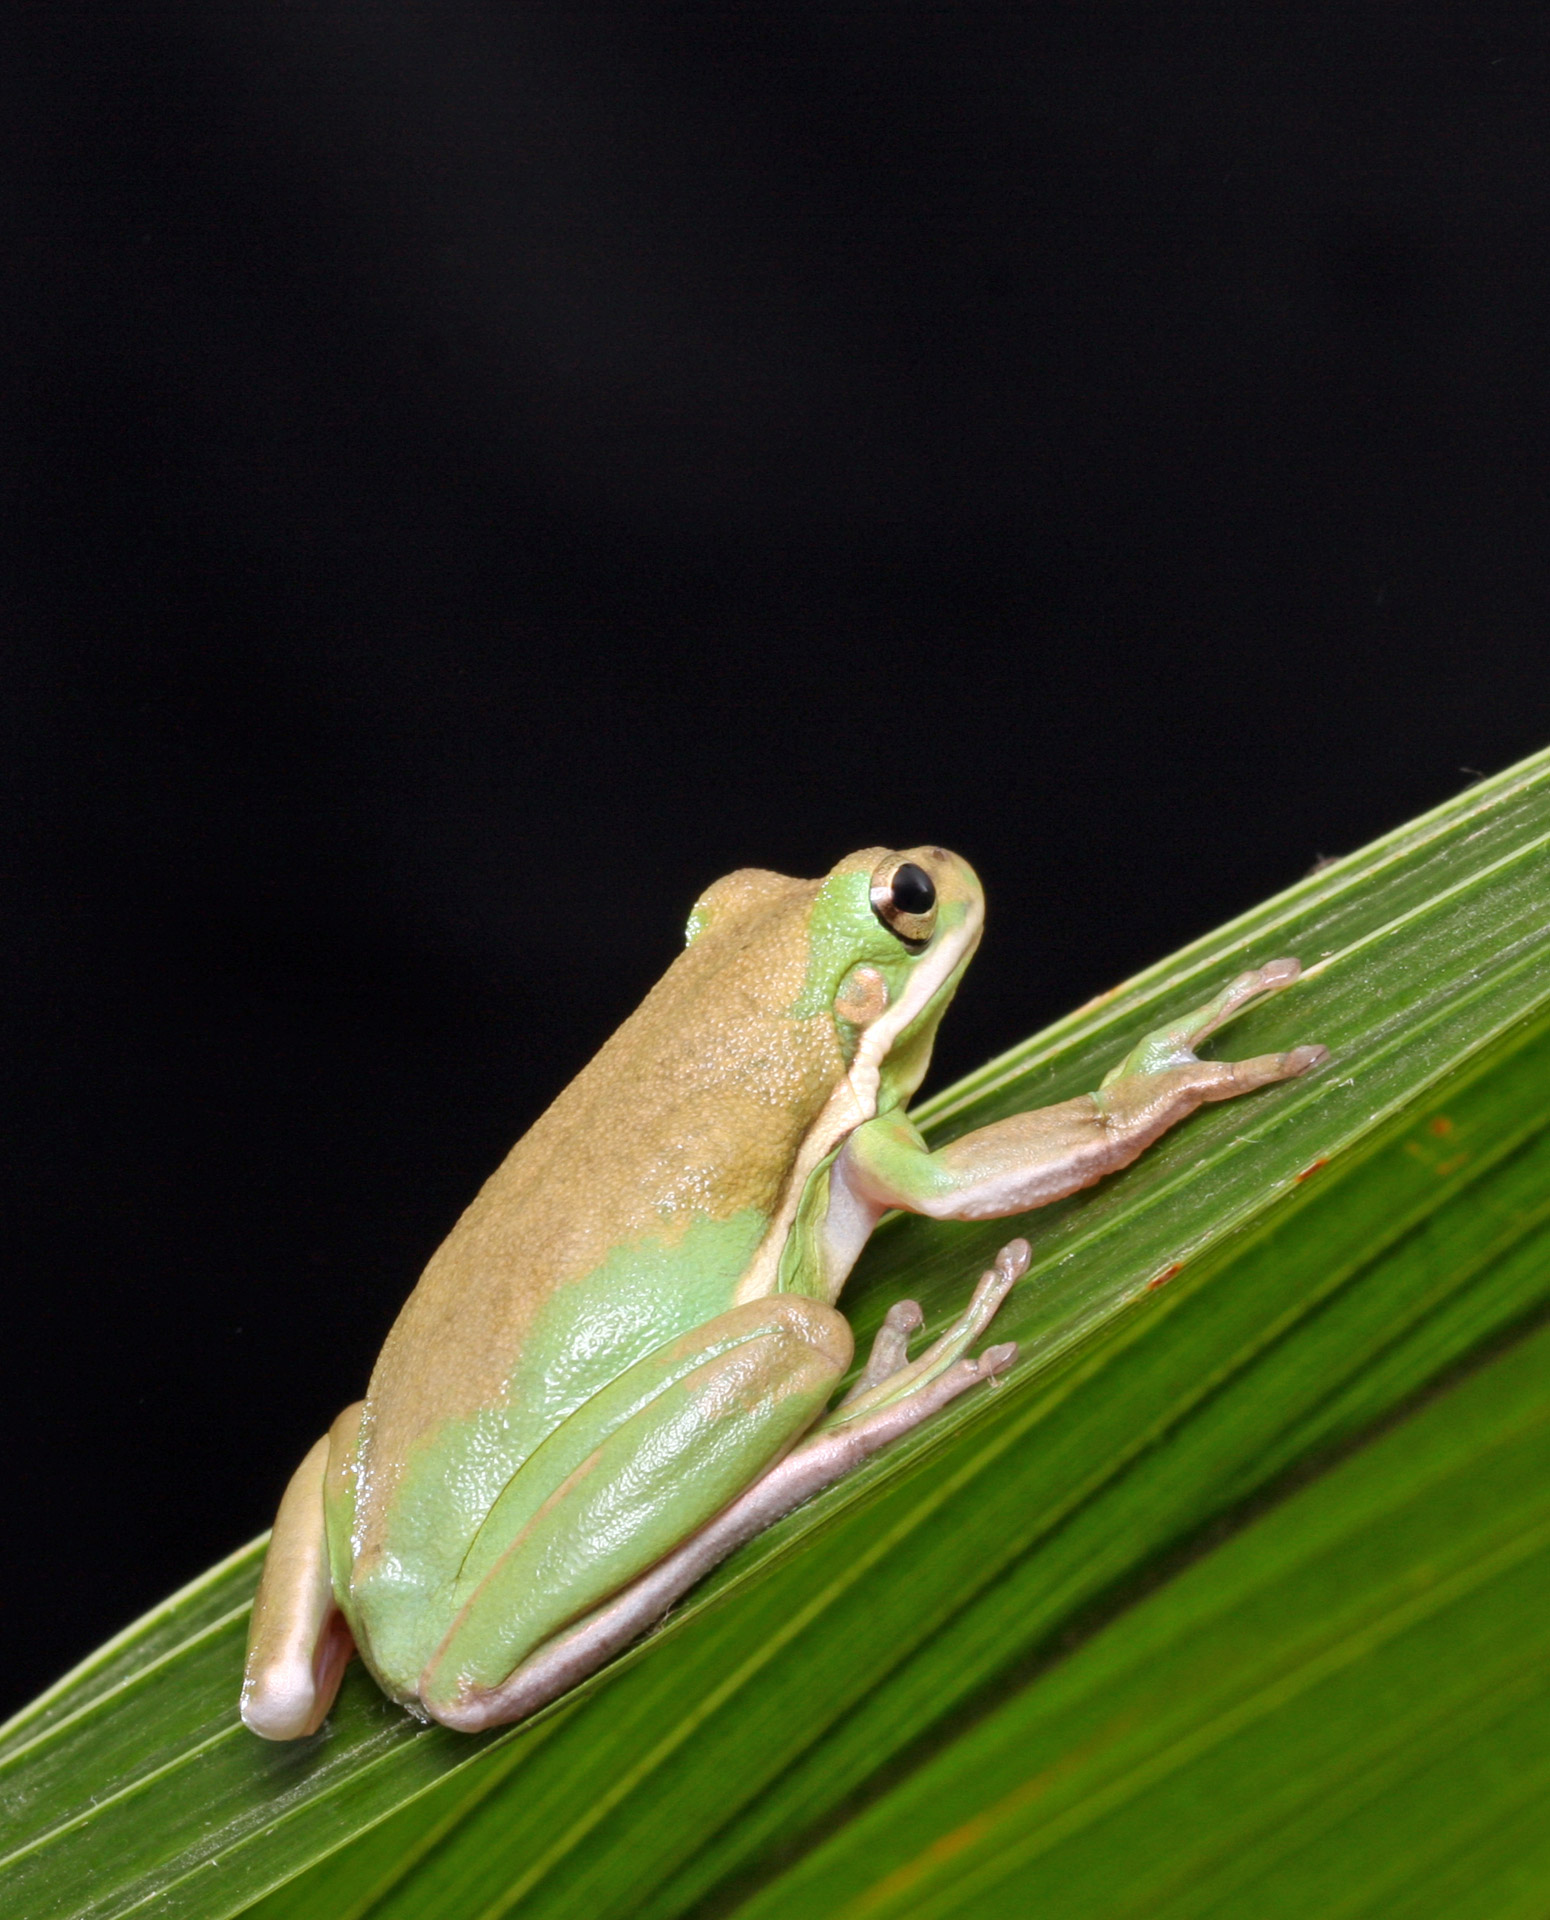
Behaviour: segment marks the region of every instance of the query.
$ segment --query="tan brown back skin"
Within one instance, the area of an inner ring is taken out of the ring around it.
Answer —
[[[845,1067],[831,1013],[796,1020],[786,1011],[803,991],[808,949],[800,934],[822,883],[746,869],[721,880],[705,895],[706,924],[634,1014],[510,1152],[439,1247],[390,1333],[374,1372],[366,1401],[371,1465],[361,1496],[373,1507],[388,1498],[409,1446],[423,1431],[498,1403],[533,1318],[554,1289],[594,1271],[615,1249],[645,1235],[672,1244],[698,1215],[721,1221],[746,1208],[773,1209],[783,1173]],[[868,870],[882,850],[865,850],[842,864]]]

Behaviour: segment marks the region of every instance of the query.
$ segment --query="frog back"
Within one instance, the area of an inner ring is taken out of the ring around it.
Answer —
[[[501,1489],[548,1432],[645,1353],[725,1310],[766,1234],[801,1145],[846,1070],[828,999],[809,995],[808,919],[820,884],[749,870],[719,881],[698,907],[689,945],[638,1010],[508,1154],[437,1251],[390,1333],[370,1383],[358,1446],[350,1527],[356,1585],[385,1563],[433,1582],[447,1578]]]

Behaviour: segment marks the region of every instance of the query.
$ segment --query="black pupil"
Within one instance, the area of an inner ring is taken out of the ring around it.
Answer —
[[[912,915],[921,915],[930,912],[936,902],[936,889],[930,876],[916,864],[905,862],[894,871],[891,883],[891,897],[896,911]]]

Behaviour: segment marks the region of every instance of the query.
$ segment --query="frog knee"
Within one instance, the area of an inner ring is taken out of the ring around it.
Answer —
[[[766,1310],[765,1326],[812,1350],[814,1359],[841,1374],[850,1365],[854,1349],[853,1331],[844,1316],[824,1303],[803,1295],[784,1294],[772,1296],[762,1304]]]

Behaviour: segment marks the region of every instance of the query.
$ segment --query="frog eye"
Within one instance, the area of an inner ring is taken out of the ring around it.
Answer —
[[[916,863],[894,857],[880,866],[872,876],[870,899],[874,913],[907,947],[916,951],[929,941],[935,926],[937,891],[931,876]]]

